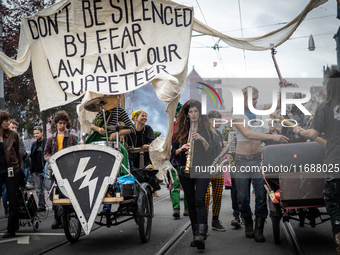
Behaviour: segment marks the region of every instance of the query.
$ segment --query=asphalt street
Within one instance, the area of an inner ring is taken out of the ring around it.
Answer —
[[[189,217],[182,216],[183,210],[181,212],[181,219],[175,220],[172,216],[172,208],[168,190],[161,184],[162,189],[158,192],[161,196],[153,199],[155,210],[150,241],[144,244],[140,241],[138,227],[133,220],[121,224],[110,228],[94,225],[90,235],[82,235],[76,244],[69,243],[65,237],[63,229],[52,230],[53,215],[50,210],[47,218],[41,222],[37,232],[33,231],[33,227],[25,226],[21,227],[15,238],[7,239],[0,239],[0,250],[2,255],[16,255],[57,254],[69,255],[80,254],[144,254],[157,254],[168,241],[189,221]],[[219,232],[211,229],[211,208],[209,220],[209,234],[206,244],[205,254],[231,254],[235,255],[252,254],[269,254],[294,254],[281,228],[281,244],[275,244],[272,229],[271,218],[267,219],[264,231],[266,243],[256,243],[253,239],[249,239],[244,236],[244,226],[240,229],[235,229],[230,224],[232,217],[230,190],[224,190],[220,218],[227,231]],[[300,227],[298,222],[291,222],[300,243],[304,254],[335,254],[335,249],[331,236],[331,229],[330,222],[325,222],[313,228],[307,225]],[[167,254],[203,254],[195,248],[189,247],[192,239],[191,228],[171,247]],[[6,231],[7,220],[4,216],[1,203],[0,210],[0,235]],[[251,195],[253,209],[255,196]],[[47,204],[51,206],[51,200]],[[33,189],[28,192],[35,192]]]

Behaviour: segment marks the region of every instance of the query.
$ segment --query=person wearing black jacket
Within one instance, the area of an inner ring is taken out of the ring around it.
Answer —
[[[5,183],[7,191],[8,199],[10,204],[8,222],[7,228],[7,232],[3,234],[3,238],[7,238],[15,236],[15,232],[19,229],[19,207],[18,200],[20,176],[20,167],[22,159],[21,155],[19,138],[18,133],[14,131],[9,129],[9,124],[10,116],[7,111],[0,110],[0,187]],[[0,188],[0,193],[3,191]]]
[[[201,250],[205,249],[205,244],[207,229],[207,216],[205,206],[205,197],[210,179],[210,173],[205,170],[211,165],[213,158],[215,142],[215,132],[209,121],[207,116],[201,114],[201,103],[196,100],[188,100],[183,106],[179,113],[178,118],[174,141],[172,145],[171,155],[176,158],[179,164],[179,177],[188,203],[189,211],[189,215],[193,232],[193,240],[191,246]],[[190,175],[184,172],[187,163],[187,151],[192,149],[192,158],[190,157],[192,164],[190,171]],[[190,138],[192,142],[188,142],[189,132],[190,128],[192,133]]]
[[[129,146],[138,147],[143,147],[143,149],[148,149],[150,144],[155,140],[155,136],[152,128],[148,125],[146,125],[147,119],[147,114],[145,111],[141,110],[137,110],[132,113],[131,116],[132,119],[135,123],[136,132],[134,134],[134,132],[129,135],[127,135],[127,143]],[[134,154],[134,155],[132,163],[134,168],[139,168],[140,164],[139,159],[140,161],[140,157],[136,154]],[[150,164],[149,152],[145,152],[144,155],[144,162],[142,162],[144,166]]]
[[[31,166],[30,171],[34,176],[35,187],[39,202],[37,211],[40,212],[46,211],[46,204],[45,202],[44,187],[47,191],[50,187],[45,186],[45,180],[44,167],[46,163],[43,155],[47,139],[44,137],[43,130],[41,126],[35,126],[34,129],[34,134],[36,141],[32,143],[31,150]]]

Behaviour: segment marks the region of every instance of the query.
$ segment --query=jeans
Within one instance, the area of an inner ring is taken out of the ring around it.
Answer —
[[[231,177],[232,186],[231,189],[231,197],[232,203],[233,215],[235,218],[239,218],[239,213],[240,215],[238,208],[237,192],[236,183],[234,177]]]
[[[253,159],[236,159],[236,168],[237,170],[234,174],[237,192],[238,208],[241,213],[241,217],[244,218],[252,215],[250,204],[250,187],[251,181],[252,179],[255,191],[255,216],[257,216],[266,219],[268,215],[268,211],[266,199],[266,195],[267,193],[264,187],[265,181],[262,174],[260,167],[261,163],[261,158],[260,157]],[[251,172],[239,172],[245,169],[240,166],[247,167],[257,166],[256,169],[254,168],[255,171]]]
[[[204,179],[200,178],[187,178],[179,175],[182,186],[187,200],[189,212],[189,217],[192,224],[207,224],[206,212],[205,205],[205,197],[210,179],[208,178]]]
[[[38,198],[39,201],[38,206],[39,209],[43,209],[46,208],[45,198],[44,189],[49,190],[49,186],[47,182],[49,180],[45,180],[45,176],[44,172],[40,172],[42,173],[34,173],[34,179],[36,191]]]
[[[28,167],[29,168],[24,168],[25,180],[25,184],[27,184],[27,181],[29,177],[29,172],[30,168]]]
[[[2,186],[2,197],[3,205],[5,213],[6,216],[8,213],[8,209],[9,207],[7,201],[8,203],[7,192],[6,187],[5,182]]]
[[[324,200],[326,207],[327,211],[331,218],[332,230],[333,233],[335,234],[340,232],[340,179],[326,179],[325,182],[324,196]]]
[[[5,174],[0,175],[0,184],[1,188],[4,182],[6,185],[8,200],[10,205],[9,208],[9,213],[7,229],[8,232],[12,233],[16,232],[19,228],[19,201],[18,203],[19,196],[18,198],[19,190],[19,168],[15,169],[14,170],[14,177],[8,177],[7,173]],[[1,193],[2,193],[2,189],[1,189]]]

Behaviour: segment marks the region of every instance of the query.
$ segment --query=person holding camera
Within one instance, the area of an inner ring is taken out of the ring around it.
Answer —
[[[21,154],[19,137],[18,133],[14,131],[9,129],[10,119],[10,114],[6,111],[0,109],[0,187],[5,183],[7,191],[8,200],[10,204],[8,222],[7,228],[7,232],[3,234],[3,238],[15,237],[15,233],[19,228],[19,212],[18,197],[20,177],[20,167],[22,159]]]

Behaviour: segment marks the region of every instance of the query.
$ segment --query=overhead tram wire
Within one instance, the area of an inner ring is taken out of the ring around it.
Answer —
[[[223,63],[221,55],[219,51],[219,47],[218,44],[220,40],[219,39],[216,43],[214,37],[211,37],[214,43],[213,49],[214,49],[217,55],[219,61],[221,61],[221,65],[224,72],[225,74],[226,72],[226,71],[223,66]],[[196,0],[196,2],[201,13],[203,17],[205,24],[208,25],[208,24],[203,13],[201,8],[198,2],[198,0]]]
[[[255,27],[243,28],[243,31],[246,30],[259,28],[264,27],[272,26],[285,25],[289,23],[287,22],[280,22],[278,23],[270,24],[257,26]],[[334,15],[329,15],[316,17],[312,18],[304,19],[304,21],[310,20],[324,18],[333,17],[337,14],[332,14]],[[233,29],[235,30],[221,31],[221,33],[237,32],[241,29]],[[192,35],[192,37],[206,36],[204,35],[206,34],[195,34],[197,35]]]
[[[238,0],[239,12],[240,19],[241,33],[242,38],[244,37],[243,34],[242,18],[241,13],[240,0]],[[245,49],[243,49],[244,61],[245,68],[246,78],[247,76],[247,71],[246,58]]]

